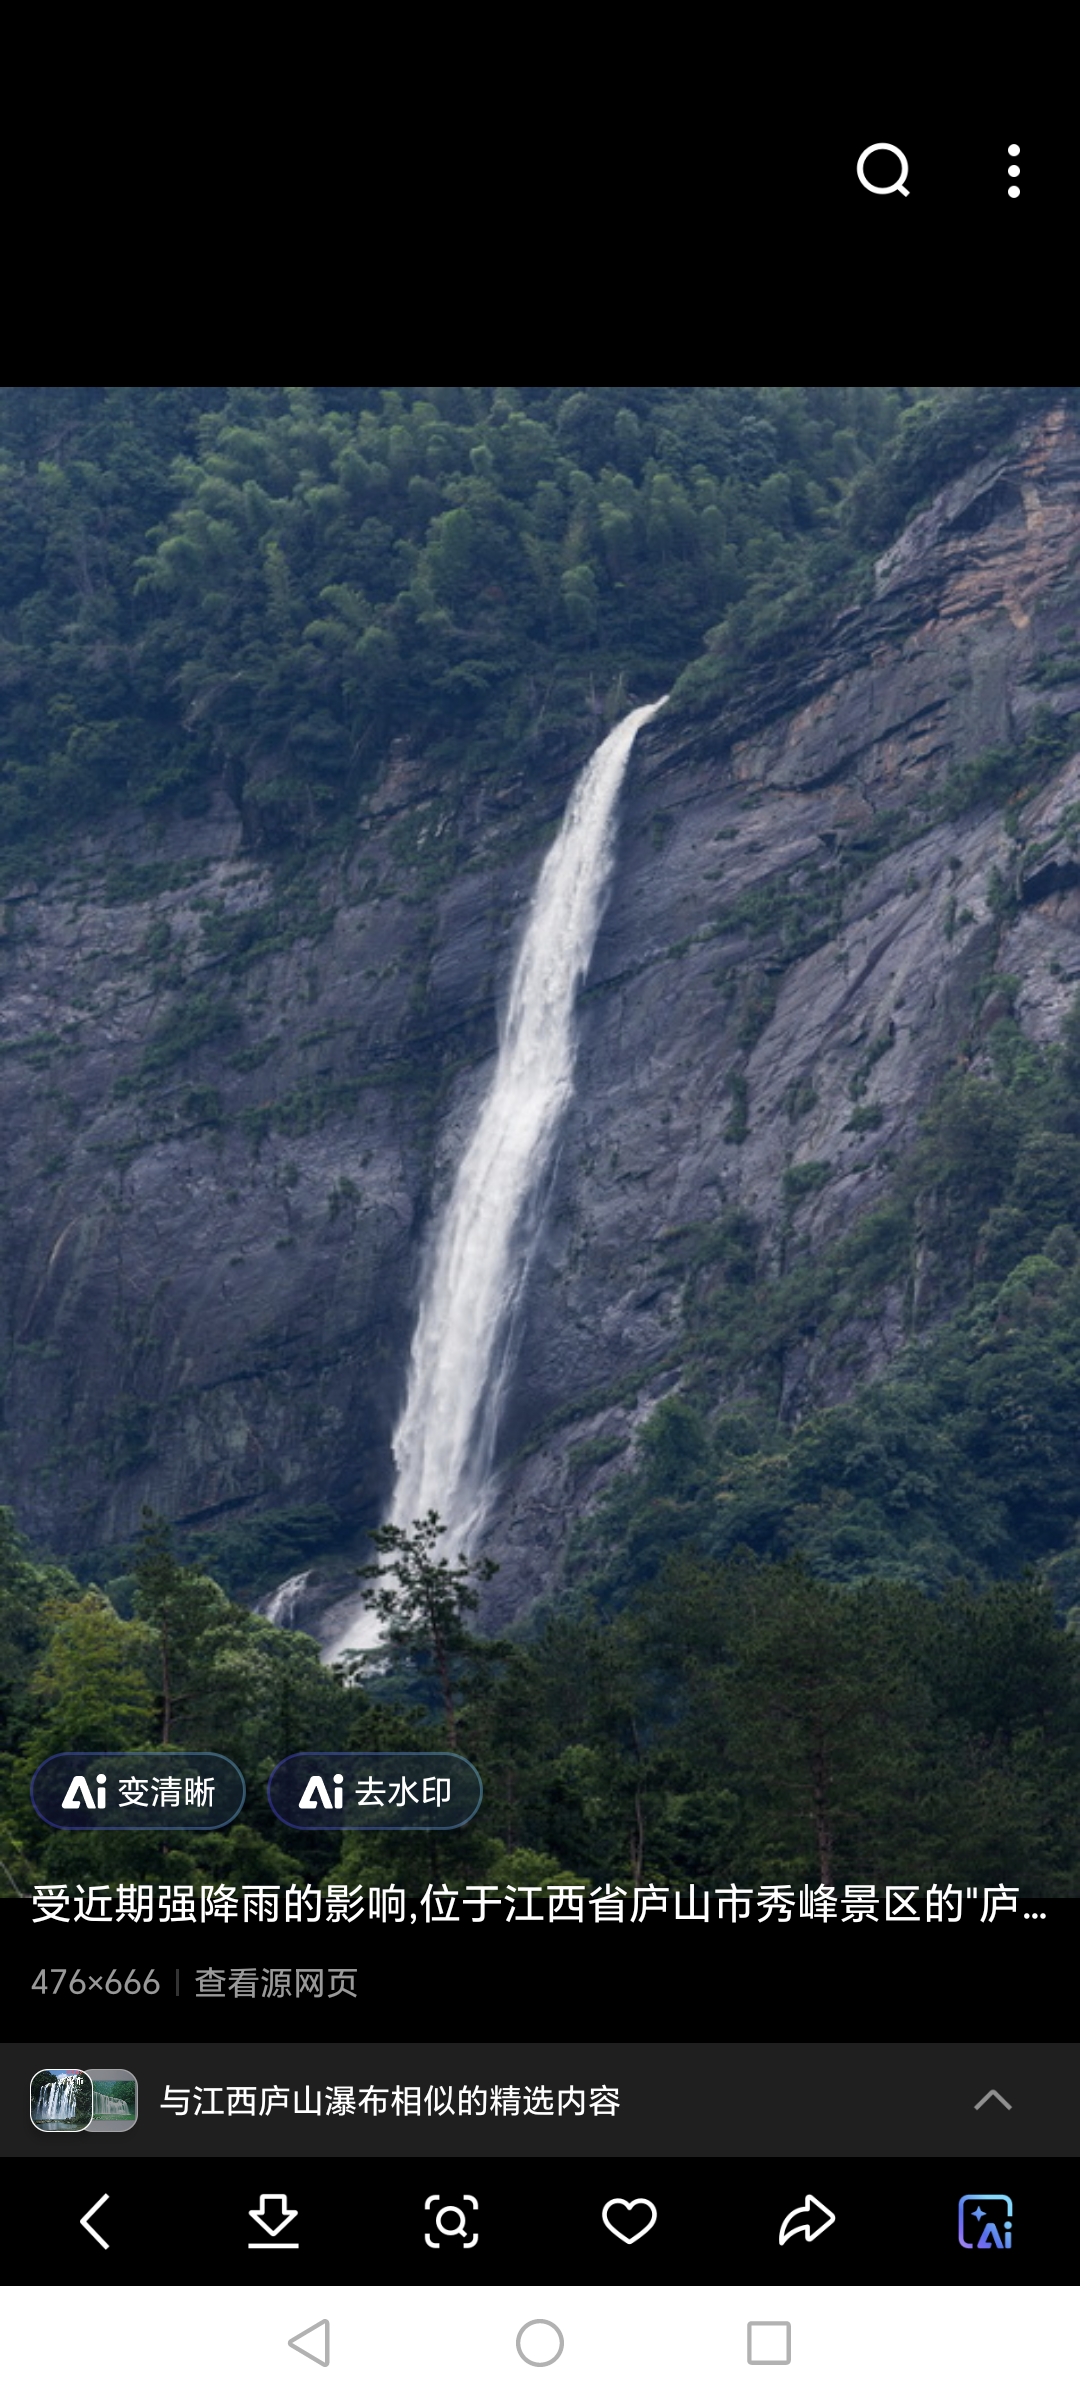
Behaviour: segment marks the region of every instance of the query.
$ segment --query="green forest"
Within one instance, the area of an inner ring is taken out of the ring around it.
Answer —
[[[741,1546],[717,1560],[670,1528],[661,1566],[617,1608],[579,1591],[518,1639],[483,1640],[468,1625],[468,1604],[445,1614],[440,1675],[429,1628],[402,1615],[396,1670],[365,1688],[348,1665],[327,1669],[310,1636],[277,1628],[226,1597],[214,1580],[178,1562],[161,1523],[145,1526],[128,1589],[110,1597],[22,1554],[5,1511],[0,1565],[6,1753],[0,1851],[15,1891],[44,1880],[206,1883],[292,1879],[424,1889],[428,1883],[697,1882],[1008,1881],[1044,1895],[1076,1892],[1076,1791],[1080,1741],[1080,1645],[1055,1624],[1043,1584],[1024,1575],[980,1588],[955,1580],[938,1593],[876,1575],[832,1586],[796,1555],[770,1556]],[[264,1795],[271,1766],[297,1749],[380,1750],[444,1747],[451,1738],[481,1771],[486,1800],[473,1825],[439,1837],[294,1832],[276,1820]],[[30,1807],[31,1770],[55,1750],[160,1748],[167,1723],[172,1747],[223,1751],[243,1769],[249,1796],[241,1818],[222,1833],[49,1832]]]
[[[745,664],[813,635],[844,601],[865,593],[869,563],[921,499],[1008,433],[1043,391],[723,387],[563,390],[3,389],[0,399],[0,858],[26,866],[130,797],[150,813],[177,802],[199,810],[209,776],[223,778],[243,812],[249,841],[274,854],[318,844],[354,821],[396,740],[465,776],[579,752],[590,706],[610,715],[672,686],[687,711],[716,704]]]
[[[474,1629],[482,1562],[425,1618],[403,1582],[385,1672],[322,1664],[316,1643],[243,1605],[319,1540],[319,1523],[284,1525],[281,1550],[241,1523],[220,1546],[148,1514],[125,1555],[65,1560],[31,1555],[10,1510],[0,1510],[0,1853],[9,1897],[35,1880],[451,1882],[998,1881],[1044,1896],[1080,1894],[1080,1005],[1055,1044],[1028,1039],[998,977],[982,1074],[949,1073],[878,1199],[841,1238],[812,1251],[800,1239],[799,1208],[828,1167],[789,1171],[782,1271],[761,1262],[754,1219],[738,1210],[665,1234],[667,1266],[685,1288],[677,1393],[654,1409],[634,1458],[576,1530],[559,1592],[496,1640]],[[250,848],[288,877],[298,857],[347,843],[401,744],[438,763],[454,792],[527,763],[576,766],[603,725],[663,690],[691,728],[869,594],[873,559],[944,481],[1004,442],[1031,409],[1072,391],[721,387],[715,390],[9,389],[0,394],[0,859],[8,879],[39,874],[119,804],[199,815],[212,779],[231,793]],[[277,1821],[264,1796],[269,1768],[291,1751],[436,1748],[451,1741],[477,1765],[486,1791],[479,1818],[456,1835],[298,1834]],[[55,1750],[223,1751],[247,1778],[247,1808],[222,1834],[50,1833],[29,1804],[30,1773]],[[854,1321],[888,1284],[905,1287],[926,1225],[958,1306],[928,1330],[913,1319],[899,1364],[846,1402],[782,1423],[778,1400],[788,1351]],[[1047,716],[941,788],[945,815],[980,803],[1011,812],[1080,738],[1078,721]],[[188,1050],[197,998],[185,993],[155,1040]],[[794,908],[780,928],[792,958],[813,934]],[[454,812],[431,873],[450,877],[457,856]],[[746,1109],[734,1080],[727,1136],[739,1142]],[[853,1066],[852,1122],[874,1112]]]

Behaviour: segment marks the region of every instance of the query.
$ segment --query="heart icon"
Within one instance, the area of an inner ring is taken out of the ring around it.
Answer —
[[[639,2197],[631,2201],[618,2197],[606,2202],[602,2212],[603,2220],[609,2231],[626,2244],[636,2243],[655,2225],[657,2218],[656,2206],[647,2199]],[[626,2212],[627,2216],[642,2209],[647,2212],[646,2222],[638,2225],[635,2230],[624,2230],[620,2224],[614,2221],[614,2211]]]

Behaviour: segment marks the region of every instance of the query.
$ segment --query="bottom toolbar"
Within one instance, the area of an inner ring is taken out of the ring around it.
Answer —
[[[994,2291],[1029,2282],[1075,2282],[1068,2176],[1061,2163],[986,2158],[934,2163],[838,2161],[657,2162],[473,2161],[153,2161],[140,2159],[124,2141],[98,2142],[50,2137],[20,2169],[23,2209],[8,2234],[9,2273],[27,2281],[157,2283],[164,2239],[176,2282],[309,2285],[312,2275],[391,2286],[516,2284],[522,2273],[563,2285],[701,2284],[707,2281],[877,2284],[883,2275]]]

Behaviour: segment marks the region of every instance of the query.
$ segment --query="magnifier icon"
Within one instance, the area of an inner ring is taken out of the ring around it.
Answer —
[[[873,143],[863,150],[857,163],[857,175],[864,188],[877,196],[888,196],[898,191],[905,196],[910,196],[905,180],[909,171],[908,162],[904,153],[894,143]],[[900,162],[900,173],[898,179],[887,185],[880,185],[869,180],[864,172],[865,162],[879,151],[887,151]]]

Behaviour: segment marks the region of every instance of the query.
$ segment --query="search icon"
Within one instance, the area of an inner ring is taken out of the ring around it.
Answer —
[[[887,142],[871,144],[860,155],[857,165],[857,175],[864,188],[878,196],[887,196],[899,191],[905,196],[910,196],[905,179],[909,171],[906,155],[895,145]],[[877,185],[870,180],[864,172],[865,162],[878,151],[889,151],[900,163],[900,174],[898,179],[888,185]]]

